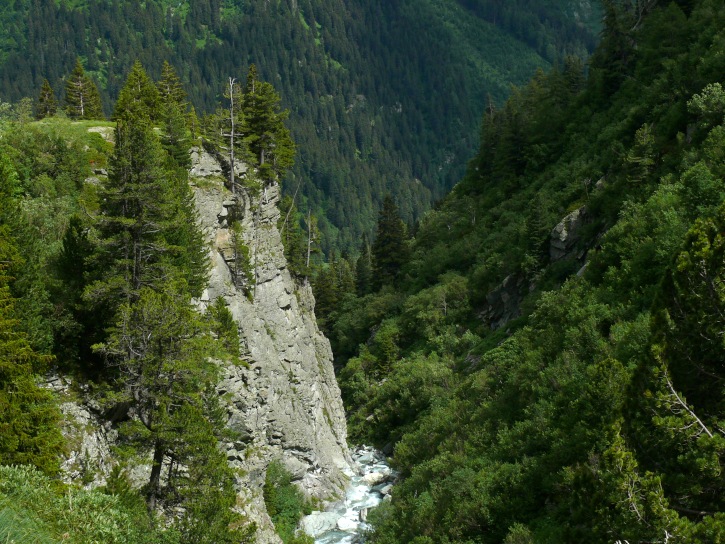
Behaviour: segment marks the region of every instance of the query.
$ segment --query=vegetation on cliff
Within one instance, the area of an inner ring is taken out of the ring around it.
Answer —
[[[207,250],[198,226],[187,172],[192,127],[195,121],[174,71],[167,65],[157,85],[138,62],[133,67],[114,110],[114,123],[87,119],[88,107],[72,121],[51,115],[45,100],[40,121],[32,121],[26,101],[4,109],[0,131],[0,349],[3,358],[0,367],[0,465],[24,465],[7,470],[0,493],[0,534],[5,540],[21,539],[37,529],[39,543],[60,539],[142,542],[249,542],[256,529],[232,509],[237,505],[235,474],[219,444],[237,437],[224,426],[224,410],[215,387],[219,379],[219,359],[238,360],[239,339],[229,311],[218,300],[204,316],[191,300],[200,297],[208,276]],[[61,416],[51,391],[38,385],[51,364],[83,383],[84,393],[118,434],[115,455],[129,463],[151,463],[145,486],[132,490],[123,471],[115,469],[104,488],[83,493],[56,480],[64,444],[60,431]],[[269,84],[251,80],[257,91],[244,94],[252,113],[240,131],[244,154],[265,184],[277,179],[289,164],[294,147],[283,125],[276,94]],[[81,526],[77,515],[58,513],[73,508],[73,499],[83,504],[90,521]],[[172,528],[159,513],[173,511],[176,518]]]

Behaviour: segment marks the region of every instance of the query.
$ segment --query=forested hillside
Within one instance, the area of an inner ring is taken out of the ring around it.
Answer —
[[[78,56],[99,87],[107,115],[134,60],[140,60],[154,78],[159,77],[164,59],[177,69],[199,116],[216,109],[229,76],[243,77],[250,62],[258,65],[261,77],[277,86],[288,109],[294,139],[302,144],[295,167],[285,184],[287,194],[297,193],[298,208],[319,216],[324,248],[356,251],[362,233],[371,234],[384,193],[392,192],[407,223],[413,223],[463,175],[462,166],[474,150],[476,127],[489,99],[498,104],[508,95],[511,84],[524,84],[538,67],[549,67],[571,53],[585,58],[595,42],[599,5],[577,0],[499,2],[492,0],[309,1],[153,0],[144,3],[100,0],[20,0],[0,5],[0,96],[5,102],[38,95],[45,77],[60,100]]]
[[[482,123],[480,148],[457,187],[422,222],[413,239],[408,241],[393,201],[380,212],[376,237],[353,263],[339,258],[319,281],[320,315],[333,340],[353,436],[390,450],[402,477],[391,502],[374,513],[373,543],[721,542],[725,537],[723,343],[725,300],[725,155],[725,49],[725,8],[720,0],[653,2],[605,2],[605,28],[587,73],[573,60],[559,70],[538,74],[503,105],[487,109]]]

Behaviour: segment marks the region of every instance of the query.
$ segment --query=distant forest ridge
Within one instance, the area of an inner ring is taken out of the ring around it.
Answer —
[[[289,194],[299,186],[298,206],[320,215],[326,250],[356,250],[363,233],[372,234],[378,209],[386,192],[393,195],[405,220],[411,225],[460,179],[465,162],[475,150],[480,117],[489,100],[500,104],[508,96],[511,84],[524,84],[538,68],[548,69],[569,55],[586,57],[595,45],[600,15],[599,5],[579,0],[534,1],[466,0],[320,0],[243,1],[239,0],[149,0],[143,3],[112,0],[20,0],[0,8],[0,98],[6,102],[37,95],[45,77],[58,94],[79,56],[87,72],[98,82],[107,115],[134,61],[139,60],[156,79],[166,59],[176,68],[198,113],[211,112],[218,106],[227,77],[243,75],[251,62],[257,64],[262,78],[275,84],[291,113],[290,123],[294,139],[300,144],[296,165],[285,186]]]

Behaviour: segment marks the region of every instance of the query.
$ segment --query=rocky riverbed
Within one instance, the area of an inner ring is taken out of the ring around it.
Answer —
[[[355,544],[364,542],[364,533],[371,527],[366,523],[368,511],[384,501],[391,499],[391,493],[397,474],[388,466],[382,453],[370,447],[362,446],[351,452],[356,473],[351,475],[351,480],[344,499],[325,512],[314,512],[301,520],[301,529],[314,538],[316,544]]]

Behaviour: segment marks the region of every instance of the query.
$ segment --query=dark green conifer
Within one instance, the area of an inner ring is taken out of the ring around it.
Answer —
[[[37,376],[45,372],[52,357],[39,354],[31,346],[15,314],[15,300],[10,291],[11,276],[8,271],[19,266],[21,259],[12,236],[14,215],[20,208],[14,200],[19,182],[15,171],[5,156],[0,154],[0,415],[0,464],[31,464],[50,474],[58,472],[58,451],[62,444],[62,438],[58,427],[59,415],[51,393],[37,385]]]
[[[284,124],[289,114],[289,110],[281,110],[280,103],[280,97],[271,84],[257,80],[256,66],[252,63],[248,72],[243,104],[243,128],[244,140],[252,157],[253,164],[258,168],[261,176],[266,180],[279,179],[287,169],[294,164],[295,145],[291,138],[289,130]]]
[[[403,265],[407,262],[409,253],[407,241],[406,229],[391,195],[387,194],[384,199],[382,208],[379,213],[376,235],[372,248],[373,266],[373,284],[376,288],[393,284],[398,276]]]
[[[360,255],[356,262],[356,289],[357,295],[361,297],[364,296],[372,291],[373,278],[372,273],[372,259],[371,250],[367,235],[364,235],[360,251]]]
[[[65,95],[65,110],[69,117],[73,119],[104,119],[99,91],[95,83],[87,76],[79,59],[77,59],[74,70],[66,80]]]
[[[164,61],[161,74],[161,78],[157,84],[160,102],[162,105],[171,102],[177,105],[185,111],[187,107],[187,96],[180,79],[173,67],[168,61]]]
[[[38,120],[55,115],[57,108],[57,101],[53,91],[47,79],[44,79],[41,88],[37,101],[36,108],[36,118]]]
[[[163,65],[161,79],[157,84],[159,99],[159,118],[162,130],[162,143],[168,154],[172,165],[187,171],[191,165],[189,151],[191,143],[190,138],[188,106],[186,94],[178,77],[172,66],[166,60]]]
[[[153,122],[158,121],[160,117],[160,110],[159,112],[160,100],[159,91],[147,74],[140,62],[136,61],[133,65],[129,74],[116,102],[112,119],[117,120],[125,112],[132,111],[141,112]]]

